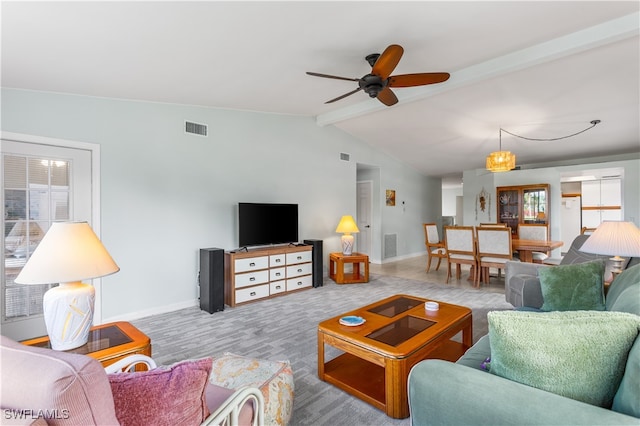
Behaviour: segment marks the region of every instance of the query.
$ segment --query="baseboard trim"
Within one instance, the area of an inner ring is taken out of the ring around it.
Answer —
[[[427,254],[426,250],[421,252],[413,253],[400,256],[397,256],[390,258],[385,259],[380,262],[370,260],[370,263],[379,264],[384,264],[413,258]]]
[[[149,316],[156,315],[196,306],[199,306],[199,299],[195,299],[190,301],[186,301],[174,304],[161,306],[146,310],[133,312],[128,314],[115,316],[103,319],[101,324],[119,321],[131,321]],[[93,325],[100,325],[96,323]]]

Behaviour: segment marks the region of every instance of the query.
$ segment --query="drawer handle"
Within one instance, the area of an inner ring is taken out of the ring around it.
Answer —
[[[281,289],[281,287],[282,286],[278,285],[276,287],[277,290]]]
[[[302,258],[302,256],[297,256],[297,260],[301,260]]]
[[[275,260],[275,263],[280,263],[281,262],[281,258],[280,260],[279,258]]]
[[[297,284],[299,286],[301,286],[303,284],[300,280]]]
[[[254,264],[256,263],[252,262],[248,265],[252,267],[256,265]]]
[[[282,273],[278,272],[274,275],[277,276],[278,276],[278,277],[282,275],[280,274]]]
[[[298,272],[302,272],[302,269],[299,268],[297,271]]]
[[[251,291],[250,296],[256,296],[256,292],[252,292]]]
[[[249,281],[255,281],[256,278],[255,277],[251,277],[250,276]]]

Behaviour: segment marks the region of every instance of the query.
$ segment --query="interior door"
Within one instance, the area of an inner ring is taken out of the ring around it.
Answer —
[[[42,296],[51,285],[18,285],[14,280],[52,223],[58,221],[92,221],[92,152],[87,150],[2,139],[0,147],[2,179],[3,223],[2,244],[5,254],[1,268],[2,312],[2,334],[17,340],[22,340],[47,334],[42,313]],[[95,304],[99,306],[98,291]]]
[[[360,232],[357,236],[357,248],[358,252],[368,255],[371,255],[371,244],[372,230],[371,226],[372,222],[372,211],[373,205],[372,201],[373,189],[373,181],[362,181],[357,183],[357,225]]]

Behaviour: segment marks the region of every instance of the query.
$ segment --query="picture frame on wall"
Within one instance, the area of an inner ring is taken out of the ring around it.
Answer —
[[[395,206],[396,204],[396,191],[394,190],[386,190],[386,205],[389,206]]]

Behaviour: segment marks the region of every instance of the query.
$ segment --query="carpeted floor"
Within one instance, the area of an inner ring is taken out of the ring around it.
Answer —
[[[160,364],[169,364],[184,359],[221,355],[225,352],[274,360],[290,360],[294,373],[295,388],[294,409],[291,425],[363,426],[410,425],[410,419],[397,420],[388,417],[381,411],[318,379],[317,374],[317,324],[323,320],[395,294],[407,294],[470,307],[473,311],[473,328],[474,342],[487,332],[486,313],[491,310],[513,309],[504,299],[504,294],[469,288],[468,289],[389,276],[372,275],[369,284],[339,285],[325,278],[324,286],[233,308],[226,307],[224,311],[210,314],[195,307],[136,320],[132,323],[151,338],[154,359]],[[327,358],[332,358],[331,348],[327,349]]]

